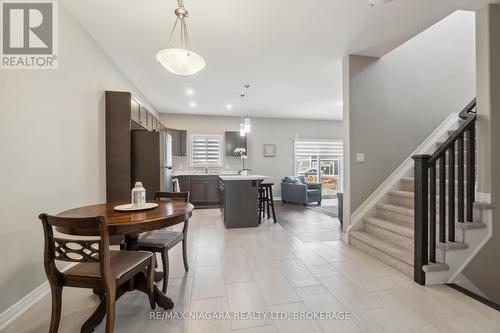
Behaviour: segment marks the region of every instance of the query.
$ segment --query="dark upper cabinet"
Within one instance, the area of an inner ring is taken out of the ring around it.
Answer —
[[[172,156],[187,156],[187,131],[185,130],[171,129],[167,129],[168,133],[171,135],[172,139]]]
[[[147,124],[147,111],[144,107],[140,106],[139,112],[139,116],[138,121],[141,126],[145,128],[146,128]]]
[[[179,145],[180,135],[179,130],[169,128],[167,131],[171,136],[172,144],[171,150],[172,148],[172,156],[181,156],[179,155],[180,151],[180,143]]]
[[[142,107],[140,108],[142,109],[141,116],[143,113],[144,117],[143,119],[141,118],[142,123],[141,123],[143,127],[149,131],[153,130],[153,116],[146,108]]]
[[[187,156],[187,131],[185,130],[179,130],[180,134],[179,135],[179,156]]]
[[[226,147],[225,152],[226,156],[240,156],[239,154],[235,154],[234,151],[237,148],[243,148],[247,149],[247,137],[245,136],[240,136],[240,132],[238,131],[226,131],[225,134],[225,145]]]
[[[132,120],[137,123],[139,123],[140,105],[135,99],[131,98],[131,120]]]

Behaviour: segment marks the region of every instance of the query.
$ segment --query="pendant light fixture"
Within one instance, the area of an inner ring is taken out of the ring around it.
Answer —
[[[249,117],[248,116],[248,112],[244,106],[244,102],[242,102],[242,122],[240,125],[240,134],[241,136],[241,131],[244,130],[245,134],[249,134],[251,131],[251,122]],[[244,86],[245,90],[246,93],[242,94],[242,98],[246,96],[247,96],[248,90],[250,86],[249,84],[245,84]]]
[[[245,94],[243,93],[240,95],[241,99],[241,115],[240,132],[240,136],[242,137],[246,136],[246,132],[244,118],[243,119],[244,115],[243,100],[245,96]]]
[[[168,70],[173,73],[184,76],[192,75],[205,68],[206,64],[205,60],[198,54],[191,50],[190,42],[187,28],[186,19],[188,17],[188,13],[184,6],[183,0],[177,0],[178,6],[174,12],[177,17],[165,49],[158,52],[156,56],[157,61]],[[172,37],[178,24],[180,25],[180,38],[181,36],[180,48],[169,48]]]

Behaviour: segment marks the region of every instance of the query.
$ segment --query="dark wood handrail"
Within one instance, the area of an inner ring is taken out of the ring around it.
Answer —
[[[474,99],[460,112],[459,117],[463,120],[458,127],[436,150],[433,154],[414,155],[414,279],[416,283],[425,284],[425,273],[423,269],[429,262],[436,263],[436,249],[438,243],[455,242],[455,213],[458,212],[457,217],[458,223],[473,222],[473,204],[475,200],[475,174],[476,170],[475,161],[476,141],[475,143],[476,99]],[[439,237],[437,237],[437,226],[439,222]],[[436,186],[439,179],[439,187]]]
[[[429,163],[431,164],[438,160],[458,139],[461,135],[473,125],[476,119],[476,112],[474,111],[476,106],[476,100],[475,98],[459,113],[459,117],[465,121],[459,127],[447,140],[443,142],[440,146],[431,156]]]

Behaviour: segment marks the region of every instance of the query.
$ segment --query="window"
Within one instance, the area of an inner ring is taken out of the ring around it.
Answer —
[[[222,167],[222,136],[218,135],[191,135],[191,146],[190,144],[191,152],[191,167]]]
[[[335,195],[342,187],[342,179],[341,175],[343,155],[343,142],[340,140],[318,140],[296,139],[294,142],[294,164],[295,174],[299,176],[304,176],[307,182],[322,182],[322,188],[323,196],[327,197]]]

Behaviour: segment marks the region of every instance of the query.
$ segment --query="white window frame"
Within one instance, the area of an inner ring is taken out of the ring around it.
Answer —
[[[218,167],[223,167],[223,151],[224,143],[222,135],[204,134],[191,134],[190,136],[189,149],[189,153],[190,167],[195,168]],[[213,139],[217,139],[219,142],[218,163],[207,163],[203,164],[194,163],[194,157],[193,148],[194,140],[198,138],[199,139],[207,139],[205,140]]]

